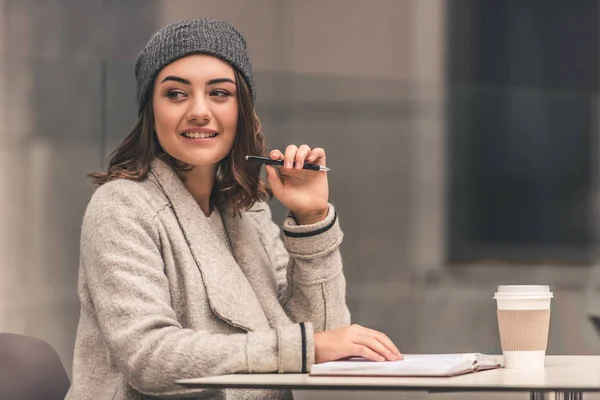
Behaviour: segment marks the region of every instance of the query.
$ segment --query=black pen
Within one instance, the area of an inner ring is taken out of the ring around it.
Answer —
[[[284,163],[283,160],[273,160],[267,157],[255,156],[245,156],[246,160],[258,163],[279,166],[283,166]],[[319,164],[304,163],[302,169],[317,171],[330,171],[330,169],[324,166],[318,165]]]

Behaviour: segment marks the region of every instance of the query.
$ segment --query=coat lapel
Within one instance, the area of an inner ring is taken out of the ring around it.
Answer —
[[[242,214],[242,217],[233,217],[230,212],[224,215],[224,221],[230,240],[237,263],[250,283],[263,310],[264,310],[270,326],[274,327],[280,323],[289,320],[283,309],[280,305],[277,295],[278,292],[274,269],[264,247],[259,240],[256,229],[247,215]]]
[[[230,324],[249,331],[254,331],[269,328],[269,323],[258,299],[248,280],[229,251],[227,243],[216,237],[201,209],[173,170],[163,162],[157,159],[152,164],[151,172],[169,200],[186,239],[192,255],[201,273],[205,288],[212,311],[220,318]]]

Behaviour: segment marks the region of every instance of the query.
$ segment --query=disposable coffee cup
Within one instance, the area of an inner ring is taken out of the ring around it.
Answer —
[[[535,370],[544,368],[548,337],[550,316],[550,305],[553,294],[547,285],[501,285],[494,296],[497,303],[497,312],[500,336],[505,368],[510,369]]]

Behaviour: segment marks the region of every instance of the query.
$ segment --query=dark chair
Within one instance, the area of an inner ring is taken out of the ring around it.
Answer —
[[[48,343],[32,337],[16,334],[0,333],[0,400],[63,400],[70,386],[70,381],[57,353]]]

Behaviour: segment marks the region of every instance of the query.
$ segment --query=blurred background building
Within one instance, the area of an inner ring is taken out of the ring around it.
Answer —
[[[245,34],[256,73],[258,92],[257,109],[271,148],[282,148],[291,143],[324,147],[328,154],[332,202],[337,206],[345,234],[343,252],[353,321],[386,332],[405,353],[436,352],[500,352],[493,292],[498,284],[551,284],[554,292],[548,354],[600,354],[600,338],[586,318],[587,294],[595,286],[599,239],[598,174],[599,2],[594,0],[215,0],[0,0],[0,331],[29,334],[52,343],[70,373],[80,305],[76,293],[80,224],[85,208],[94,188],[84,174],[105,167],[108,156],[136,122],[133,67],[136,57],[153,32],[173,20],[203,16],[227,20]],[[365,393],[298,393],[297,398],[362,398]],[[376,398],[428,399],[428,394],[379,394]],[[282,221],[285,211],[272,201],[276,222]],[[437,393],[435,399],[470,397]],[[526,398],[517,394],[497,398]]]

